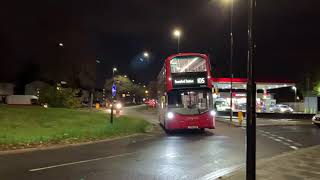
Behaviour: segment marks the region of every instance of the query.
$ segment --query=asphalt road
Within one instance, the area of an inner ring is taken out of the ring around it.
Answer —
[[[213,130],[209,130],[204,133],[197,131],[184,131],[171,135],[167,135],[159,128],[154,133],[118,140],[87,145],[69,147],[57,149],[36,151],[14,154],[0,155],[0,180],[20,179],[47,180],[61,180],[66,179],[70,180],[105,179],[135,179],[139,180],[160,179],[213,179],[231,172],[244,165],[245,159],[245,129],[237,127],[229,127],[226,123],[217,122],[217,129]],[[266,158],[286,152],[315,145],[320,144],[320,129],[314,126],[308,125],[302,125],[298,126],[266,126],[258,127],[257,134],[257,159]],[[150,114],[142,114],[152,119],[153,123],[155,118]]]

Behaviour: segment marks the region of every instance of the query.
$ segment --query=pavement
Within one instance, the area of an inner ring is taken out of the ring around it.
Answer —
[[[292,152],[287,153],[270,158],[257,161],[257,168],[256,175],[257,179],[262,180],[320,180],[320,145],[308,148],[307,148]],[[244,168],[233,173],[219,179],[234,180],[245,179],[246,172]]]
[[[64,148],[40,150],[20,153],[0,154],[0,180],[14,180],[29,179],[36,180],[40,179],[53,180],[92,180],[109,179],[126,180],[131,179],[146,180],[153,179],[157,180],[188,179],[199,179],[203,180],[210,179],[223,178],[230,174],[238,172],[243,166],[245,162],[245,127],[239,127],[229,126],[226,122],[216,122],[217,128],[213,130],[206,130],[204,134],[197,130],[187,131],[182,131],[167,135],[158,125],[156,112],[152,111],[138,111],[133,107],[123,109],[123,114],[143,117],[154,124],[156,128],[154,132],[132,137],[77,146],[69,146]],[[320,129],[312,125],[294,125],[284,126],[257,126],[257,159],[258,161],[275,157],[288,153],[297,152],[316,145],[320,145]],[[310,163],[315,163],[315,161],[310,161]]]

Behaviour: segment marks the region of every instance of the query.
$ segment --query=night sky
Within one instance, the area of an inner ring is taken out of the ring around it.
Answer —
[[[110,77],[112,66],[118,67],[120,73],[127,74],[132,78],[144,83],[154,80],[160,69],[164,58],[176,52],[176,41],[172,36],[172,30],[177,27],[182,30],[181,47],[181,52],[198,52],[210,54],[214,75],[220,77],[228,77],[229,55],[229,41],[228,37],[230,23],[228,6],[223,5],[222,0],[92,0],[79,0],[13,1],[1,2],[0,13],[1,26],[0,31],[0,50],[1,68],[0,75],[1,81],[17,81],[20,77],[21,71],[33,78],[44,76],[50,71],[65,72],[74,64],[89,64],[94,67],[97,58],[102,62],[97,67],[98,86],[102,85],[105,78]],[[275,1],[265,0],[257,0],[256,29],[256,38],[257,50],[256,63],[257,67],[256,72],[257,76],[266,79],[282,79],[297,80],[307,72],[316,70],[320,65],[320,30],[319,21],[320,13],[317,0],[279,0]],[[246,77],[247,36],[247,0],[235,0],[234,13],[235,53],[234,62],[235,77]],[[152,57],[146,61],[140,61],[143,51],[148,51]],[[65,44],[63,48],[58,46],[59,41]],[[38,73],[32,74],[35,69],[26,67],[36,67]]]

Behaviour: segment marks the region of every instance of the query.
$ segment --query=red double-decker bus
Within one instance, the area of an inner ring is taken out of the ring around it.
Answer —
[[[213,110],[212,89],[211,91],[212,85],[210,81],[211,77],[211,68],[208,56],[204,54],[194,53],[181,53],[170,56],[166,59],[162,68],[158,76],[158,107],[159,121],[167,131],[178,129],[199,129],[203,130],[206,128],[215,129],[215,111]]]

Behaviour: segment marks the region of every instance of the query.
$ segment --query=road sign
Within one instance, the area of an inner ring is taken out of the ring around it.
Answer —
[[[116,85],[114,83],[112,86],[112,96],[115,97],[116,95]]]

